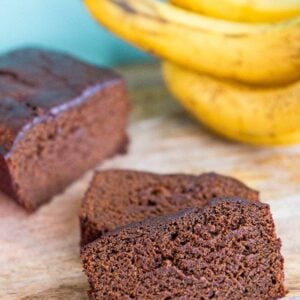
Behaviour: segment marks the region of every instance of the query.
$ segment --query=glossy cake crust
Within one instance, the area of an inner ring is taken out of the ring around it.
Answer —
[[[51,197],[60,192],[70,183],[79,177],[87,170],[102,160],[126,149],[127,138],[125,131],[128,108],[124,83],[121,77],[112,71],[87,64],[67,55],[51,51],[28,48],[4,54],[0,58],[0,189],[13,198],[30,211],[35,209],[40,205],[48,201]]]

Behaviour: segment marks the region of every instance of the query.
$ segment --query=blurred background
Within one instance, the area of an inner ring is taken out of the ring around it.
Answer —
[[[149,60],[149,57],[113,36],[96,24],[86,10],[81,0],[0,0],[1,7],[0,12],[0,53],[22,46],[37,45],[64,51],[70,53],[88,61],[99,64],[109,66],[138,62]]]

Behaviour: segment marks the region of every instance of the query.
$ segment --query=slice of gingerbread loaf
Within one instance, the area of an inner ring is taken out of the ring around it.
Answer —
[[[207,299],[277,299],[285,295],[283,264],[283,259],[280,253],[281,243],[276,235],[270,210],[268,205],[257,202],[227,198],[219,198],[211,201],[203,208],[193,208],[187,209],[173,215],[158,217],[125,226],[108,233],[102,237],[84,247],[81,254],[85,272],[90,284],[89,299]]]
[[[244,185],[244,184],[232,178],[212,173],[204,174],[199,176],[187,175],[160,175],[151,173],[125,170],[109,170],[96,173],[88,190],[83,200],[80,214],[81,232],[81,245],[84,245],[99,237],[104,233],[117,227],[129,223],[142,220],[150,217],[168,214],[189,207],[201,207],[207,204],[208,200],[214,197],[221,196],[226,196],[239,197],[248,200],[258,201],[258,193]]]
[[[0,190],[13,198],[29,211],[33,211],[42,204],[46,202],[89,169],[102,160],[125,150],[127,139],[125,131],[128,111],[128,106],[125,88],[123,79],[113,71],[93,66],[67,55],[55,52],[29,48],[14,51],[0,56]]]

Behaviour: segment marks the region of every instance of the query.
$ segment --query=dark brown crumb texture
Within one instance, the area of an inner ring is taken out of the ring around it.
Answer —
[[[223,196],[239,197],[247,200],[258,201],[258,193],[235,179],[213,173],[207,173],[199,176],[187,175],[160,175],[151,173],[125,170],[109,170],[96,173],[90,187],[83,200],[80,216],[82,245],[94,240],[102,234],[119,226],[151,217],[156,216],[169,214],[188,207],[202,207],[207,204],[208,200],[214,197]]]
[[[67,185],[79,177],[87,170],[102,160],[126,149],[127,138],[125,131],[128,108],[125,89],[123,80],[114,72],[87,64],[69,56],[55,52],[29,48],[15,51],[0,56],[0,190],[13,198],[29,211],[35,210],[38,206],[48,201],[56,194],[64,190]]]
[[[91,299],[232,299],[276,299],[285,296],[283,266],[283,259],[280,253],[281,243],[275,233],[273,220],[268,205],[257,202],[253,202],[236,199],[221,198],[211,201],[202,209],[186,209],[174,215],[149,219],[145,221],[125,226],[109,233],[84,247],[81,256],[86,274],[91,288],[89,295]]]

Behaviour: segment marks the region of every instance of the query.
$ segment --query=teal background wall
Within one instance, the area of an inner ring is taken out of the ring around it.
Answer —
[[[81,0],[0,0],[0,53],[20,46],[33,45],[46,47],[64,51],[73,54],[91,62],[108,66],[143,61],[149,57],[108,33],[95,22],[88,13]]]

